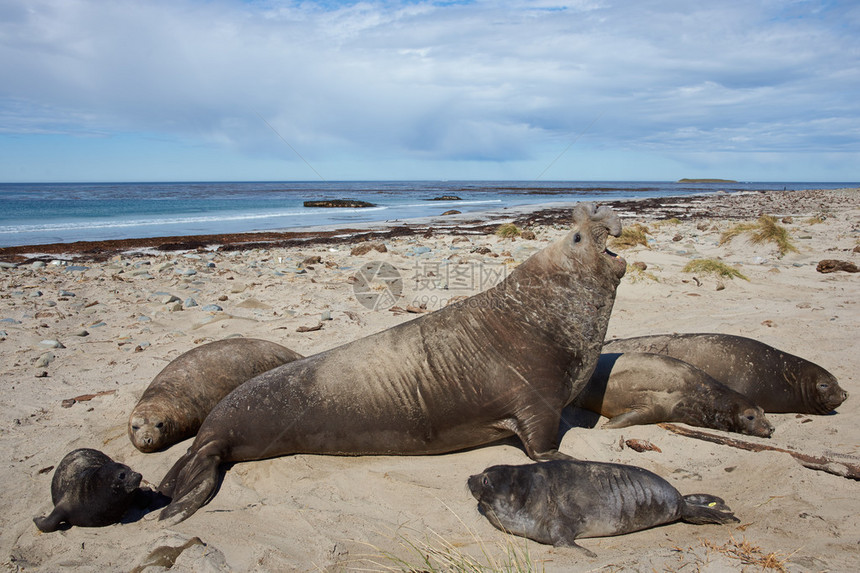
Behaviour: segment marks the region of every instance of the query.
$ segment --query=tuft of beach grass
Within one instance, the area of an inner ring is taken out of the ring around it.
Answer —
[[[773,243],[778,247],[779,257],[783,256],[789,252],[797,252],[798,250],[791,241],[788,230],[777,222],[777,218],[763,214],[755,223],[740,223],[722,233],[720,238],[719,245],[722,245],[740,235],[748,235],[751,242],[755,244],[769,243]]]
[[[506,223],[499,226],[495,233],[498,236],[504,238],[514,238],[520,236],[522,232],[514,223]]]
[[[647,241],[647,236],[651,232],[645,224],[637,223],[632,225],[626,226],[622,229],[620,236],[611,239],[611,247],[620,249],[631,248],[640,245],[650,248]]]
[[[787,564],[791,555],[787,556],[782,556],[776,552],[764,553],[761,548],[751,543],[745,539],[738,541],[732,535],[729,541],[721,546],[709,540],[702,540],[701,543],[707,550],[717,552],[739,561],[744,565],[751,565],[760,567],[762,571],[771,569],[781,573],[788,573]]]
[[[737,277],[749,282],[748,278],[735,268],[713,259],[694,259],[685,265],[681,272],[692,273],[700,273],[713,274],[731,279]]]

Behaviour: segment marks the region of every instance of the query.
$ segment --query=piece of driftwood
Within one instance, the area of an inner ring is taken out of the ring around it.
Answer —
[[[814,456],[805,454],[788,449],[762,444],[754,443],[690,428],[683,427],[670,423],[660,423],[659,426],[674,433],[681,435],[749,451],[757,452],[764,451],[774,451],[789,454],[805,467],[860,481],[860,465],[821,456]]]

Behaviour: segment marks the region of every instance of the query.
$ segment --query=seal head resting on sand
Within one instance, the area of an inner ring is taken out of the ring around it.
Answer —
[[[205,344],[187,351],[170,362],[153,380],[142,396],[129,417],[128,434],[133,445],[140,451],[149,453],[165,448],[194,435],[213,407],[239,385],[264,372],[303,356],[278,344],[264,340],[248,338],[231,338]]]
[[[578,548],[595,558],[594,553],[576,543],[576,539],[619,535],[681,520],[694,524],[739,522],[721,498],[705,494],[682,495],[664,479],[645,469],[633,466],[609,463],[568,460],[557,460],[544,463],[515,466],[505,465],[494,466],[468,479],[469,489],[478,501],[480,512],[498,529],[546,544]]]
[[[784,413],[829,414],[848,397],[848,393],[840,387],[835,377],[821,366],[753,339],[734,335],[707,333],[653,335],[608,341],[603,348],[606,353],[642,352],[666,355],[685,362],[703,371],[728,387],[744,395],[760,406],[765,412]]]
[[[603,353],[588,384],[575,400],[574,405],[593,411],[611,419],[603,428],[620,428],[640,424],[650,424],[662,422],[675,422],[762,437],[770,437],[774,429],[767,419],[763,410],[750,399],[724,385],[702,371],[684,362],[662,355],[643,353],[629,353],[619,354]]]
[[[621,233],[620,221],[610,208],[581,204],[574,209],[572,231],[528,259],[493,288],[432,313],[328,351],[280,366],[246,382],[222,400],[205,420],[188,452],[175,463],[158,488],[174,500],[159,516],[174,522],[187,518],[215,494],[221,463],[254,460],[296,453],[409,455],[438,454],[491,443],[512,434],[519,437],[529,458],[543,460],[566,457],[558,452],[557,435],[562,408],[580,392],[597,363],[618,285],[627,268],[624,260],[605,250],[607,236]]]

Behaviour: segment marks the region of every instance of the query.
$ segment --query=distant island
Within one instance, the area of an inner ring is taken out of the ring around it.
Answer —
[[[678,183],[738,183],[738,181],[726,179],[706,178],[683,178],[678,181]]]
[[[360,208],[375,207],[376,205],[368,202],[350,199],[333,199],[329,200],[320,200],[304,201],[304,207],[314,207],[337,208]]]

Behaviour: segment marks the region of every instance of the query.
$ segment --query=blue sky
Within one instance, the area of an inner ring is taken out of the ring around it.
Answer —
[[[200,0],[0,0],[0,181],[320,180],[375,179],[665,180],[687,177],[716,177],[756,181],[859,181],[860,168],[860,6],[857,2],[755,1],[600,1],[348,2]]]

